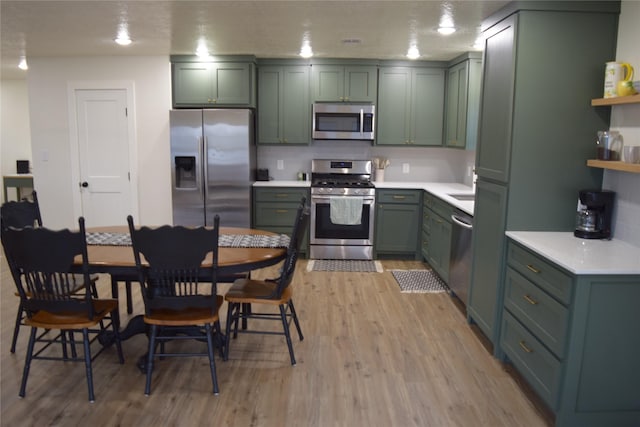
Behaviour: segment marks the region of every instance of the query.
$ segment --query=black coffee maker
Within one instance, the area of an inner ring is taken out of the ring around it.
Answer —
[[[576,216],[576,228],[573,234],[577,237],[588,239],[611,239],[611,229],[612,215],[615,197],[615,192],[607,190],[580,190]]]

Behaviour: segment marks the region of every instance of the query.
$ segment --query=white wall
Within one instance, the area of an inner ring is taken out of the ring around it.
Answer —
[[[26,80],[1,80],[0,85],[0,171],[3,175],[16,174],[16,160],[31,160],[31,141],[29,123],[29,111]],[[15,189],[9,189],[9,199],[15,199]],[[4,193],[0,195],[4,203]]]
[[[138,223],[155,224],[171,223],[170,164],[169,141],[169,111],[171,107],[171,82],[169,57],[119,57],[29,58],[28,81],[34,182],[46,224],[51,227],[72,227],[77,224],[72,205],[73,192],[78,190],[78,183],[71,180],[71,165],[68,96],[68,82],[132,81],[134,86],[135,110],[130,112],[135,122],[135,141],[137,145],[139,210]]]
[[[614,225],[614,238],[620,239],[640,247],[640,174],[606,170],[604,174],[603,188],[616,191],[617,200]],[[636,72],[634,80],[640,80],[640,50],[637,43],[640,39],[640,2],[634,1],[623,1],[619,22],[618,42],[615,60],[629,63],[634,67]],[[632,105],[616,106],[612,107],[611,128],[620,131],[623,136],[625,145],[640,145],[640,104],[630,104]]]

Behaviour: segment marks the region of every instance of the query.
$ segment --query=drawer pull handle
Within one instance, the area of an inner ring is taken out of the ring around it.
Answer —
[[[527,268],[534,273],[538,274],[539,272],[540,274],[540,270],[537,269],[530,264],[529,265],[528,263]]]
[[[284,194],[280,193],[281,194],[276,194],[275,197],[280,198],[287,198],[288,196],[288,194]]]
[[[533,299],[533,298],[528,295],[525,294],[523,297],[526,301],[532,305],[536,305],[539,303]]]
[[[277,208],[276,213],[281,214],[290,212],[286,209],[278,209]]]
[[[396,200],[404,200],[405,198],[405,196],[397,195],[393,195],[393,199]]]
[[[527,353],[531,353],[534,351],[528,347],[527,346],[525,342],[526,341],[521,340],[519,343],[519,346]]]

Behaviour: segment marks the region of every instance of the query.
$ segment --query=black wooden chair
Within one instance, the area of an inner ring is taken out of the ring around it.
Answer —
[[[225,295],[225,299],[228,303],[226,326],[226,339],[224,359],[228,360],[231,330],[233,324],[233,338],[236,338],[239,332],[248,333],[285,335],[292,365],[296,364],[289,326],[292,319],[296,327],[300,340],[304,339],[292,299],[293,292],[291,285],[302,242],[309,223],[309,209],[305,204],[307,199],[303,197],[297,212],[286,257],[281,268],[279,278],[267,280],[237,279]],[[282,322],[283,332],[249,329],[246,320],[248,319],[276,320]],[[259,312],[253,312],[252,304],[278,306],[279,313]],[[244,325],[239,329],[238,324],[241,319]]]
[[[108,347],[102,347],[92,356],[91,344],[111,326],[120,363],[124,363],[119,333],[119,321],[118,302],[114,299],[98,299],[94,297],[89,274],[84,218],[80,217],[79,222],[80,231],[61,230],[56,231],[45,228],[2,228],[2,241],[6,257],[20,297],[21,305],[27,316],[25,324],[31,328],[20,392],[21,397],[25,396],[27,379],[32,361],[37,359],[85,362],[89,399],[92,403],[95,399],[93,386],[92,361]],[[75,344],[71,342],[73,353],[71,357],[66,353],[66,337],[73,341],[73,332],[83,333],[83,357],[77,357]],[[57,356],[47,349],[54,343],[62,343],[63,356]],[[38,335],[38,327],[50,332]],[[74,263],[79,256],[82,260],[81,267]],[[53,331],[61,331],[54,337]]]
[[[145,309],[144,322],[150,326],[150,333],[146,367],[145,396],[150,394],[154,358],[158,356],[208,356],[214,395],[219,393],[214,356],[214,340],[221,344],[225,343],[220,336],[221,331],[218,312],[224,300],[217,292],[219,217],[215,216],[213,229],[203,227],[195,228],[188,228],[181,226],[164,226],[157,228],[142,227],[138,229],[134,228],[133,219],[130,215],[128,221],[132,243]],[[172,352],[166,349],[165,343],[174,340],[188,340],[207,341],[207,351],[194,353]],[[160,343],[160,352],[155,351]],[[203,262],[208,263],[203,267]]]
[[[19,201],[8,201],[0,207],[1,228],[11,227],[18,229],[28,227],[42,227],[42,219],[36,191],[32,191],[32,202],[25,198]],[[20,327],[24,326],[24,322],[26,315],[22,306],[22,301],[18,307],[10,351],[14,354],[19,333]],[[70,291],[76,292],[84,288],[81,275],[74,278],[78,287]],[[90,278],[94,295],[97,296],[95,284],[98,279],[98,275],[92,275]]]

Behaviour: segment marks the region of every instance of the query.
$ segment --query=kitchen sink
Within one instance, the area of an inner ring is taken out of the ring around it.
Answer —
[[[459,201],[474,201],[475,199],[475,194],[447,194],[451,197]]]

